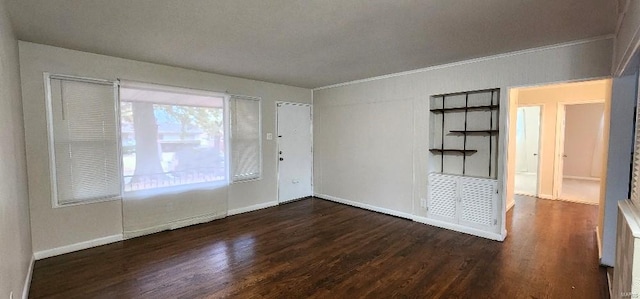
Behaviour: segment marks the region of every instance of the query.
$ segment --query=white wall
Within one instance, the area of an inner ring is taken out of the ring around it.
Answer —
[[[623,74],[630,75],[634,73],[638,68],[638,64],[640,60],[638,51],[640,46],[640,1],[634,0],[618,0],[619,5],[618,9],[619,15],[615,39],[614,50],[613,63],[612,67],[614,75],[619,76]]]
[[[429,131],[429,119],[428,102],[431,95],[499,87],[501,91],[501,131],[500,154],[503,161],[500,166],[501,171],[504,166],[504,137],[506,133],[507,92],[509,87],[608,76],[611,67],[612,39],[597,40],[518,52],[432,68],[385,77],[339,85],[314,91],[314,171],[315,193],[321,196],[344,199],[360,205],[366,205],[403,215],[426,216],[426,210],[420,207],[420,198],[427,198],[427,187]]]
[[[102,238],[112,240],[123,233],[122,216],[122,205],[120,201],[96,203],[53,209],[51,205],[47,141],[47,130],[45,118],[45,100],[43,78],[43,72],[48,72],[113,80],[118,78],[153,83],[216,91],[226,91],[230,93],[263,97],[263,134],[275,132],[275,100],[309,103],[313,100],[311,90],[306,89],[237,78],[179,68],[123,59],[25,42],[19,42],[24,108],[27,154],[27,162],[29,181],[32,187],[29,192],[31,206],[33,243],[34,251],[40,252]],[[237,210],[256,205],[263,205],[277,200],[276,167],[276,141],[263,139],[263,179],[259,181],[232,184],[229,188],[229,210]]]
[[[602,148],[604,145],[602,135],[603,126],[602,121],[604,110],[604,103],[593,103],[589,104],[585,104],[567,105],[565,109],[565,132],[564,155],[566,155],[563,166],[563,174],[565,177],[594,178],[600,178],[602,169],[602,159],[597,159],[596,155],[602,156]]]
[[[32,249],[29,216],[29,208],[23,123],[18,52],[18,43],[15,37],[5,9],[5,0],[0,0],[0,7],[0,153],[0,298],[8,298],[10,292],[14,292],[14,298],[21,298],[25,285],[26,279],[30,274],[30,265],[33,254]]]
[[[607,182],[605,190],[605,202],[604,207],[601,211],[604,225],[602,229],[602,249],[601,264],[614,266],[616,250],[617,207],[620,200],[629,199],[629,187],[634,135],[634,121],[638,79],[637,74],[613,78],[612,89],[610,130],[608,150],[609,158],[607,164]]]

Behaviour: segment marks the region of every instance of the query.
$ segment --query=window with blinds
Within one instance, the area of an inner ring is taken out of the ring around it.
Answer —
[[[262,158],[261,153],[261,102],[259,98],[255,98],[238,96],[233,96],[230,100],[231,129],[232,179],[235,182],[258,179],[261,177]]]
[[[60,206],[85,202],[107,200],[119,197],[121,193],[117,112],[114,83],[102,80],[84,79],[55,75],[45,74],[47,98],[47,110],[49,133],[50,164],[53,205]]]
[[[45,74],[47,98],[47,113],[49,129],[50,160],[53,206],[60,206],[120,198],[127,192],[155,189],[171,190],[184,185],[198,186],[204,183],[227,184],[230,179],[235,182],[260,179],[262,170],[261,117],[261,99],[243,96],[232,96],[229,100],[226,94],[134,82],[113,82],[104,80]]]

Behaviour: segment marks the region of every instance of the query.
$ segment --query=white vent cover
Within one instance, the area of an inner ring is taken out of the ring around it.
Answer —
[[[496,192],[496,186],[495,181],[491,180],[471,178],[460,178],[461,215],[459,220],[462,222],[468,222],[484,226],[491,226],[494,219],[494,199]]]
[[[435,220],[444,221],[458,225],[461,229],[470,228],[494,233],[498,231],[497,220],[497,210],[499,197],[497,193],[497,180],[436,173],[430,173],[429,180],[428,217]]]
[[[430,197],[428,203],[429,214],[437,218],[441,217],[452,220],[457,218],[456,215],[456,208],[458,197],[457,181],[456,177],[451,176],[439,175],[435,175],[430,176]]]

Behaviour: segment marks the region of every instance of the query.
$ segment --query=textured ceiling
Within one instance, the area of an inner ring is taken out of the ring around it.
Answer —
[[[399,0],[326,0],[322,1],[264,0],[8,0],[9,10],[18,38],[22,40],[107,55],[303,87],[311,88],[507,52],[611,34],[615,31],[616,0],[430,0],[419,1]]]

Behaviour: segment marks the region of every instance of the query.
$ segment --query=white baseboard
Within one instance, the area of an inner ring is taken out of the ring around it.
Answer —
[[[576,203],[582,204],[595,205],[599,205],[599,203],[591,201],[578,199],[565,199],[559,198],[558,201],[562,201]]]
[[[124,231],[124,238],[129,239],[141,236],[155,233],[167,230],[172,230],[181,228],[193,225],[205,223],[226,217],[226,214],[210,214],[190,218],[169,223],[147,228],[136,230]]]
[[[552,200],[553,198],[553,196],[552,195],[544,194],[540,194],[536,197],[543,199],[547,199]]]
[[[393,210],[379,207],[363,203],[357,202],[336,197],[328,195],[322,194],[314,194],[314,197],[339,203],[356,207],[377,212],[389,215],[407,219],[412,220],[414,216],[412,214]]]
[[[417,222],[442,228],[456,231],[490,239],[499,241],[503,241],[506,235],[502,235],[497,233],[493,233],[449,223],[431,219],[424,217],[415,216],[411,214],[388,209],[378,207],[362,203],[323,194],[315,194],[314,196],[318,198],[352,206],[398,217],[403,218]]]
[[[602,258],[602,247],[599,230],[598,226],[596,226],[595,233],[596,233],[596,237],[598,250],[598,254],[599,260]]]
[[[595,177],[591,177],[573,176],[563,176],[564,179],[584,180],[591,181],[600,181],[600,178]]]
[[[515,191],[514,190],[514,195],[526,196],[531,197],[539,197],[536,194],[523,192]]]
[[[609,294],[610,295],[609,298],[616,298],[612,295],[613,293],[613,278],[611,273],[610,275],[610,271],[606,271],[607,273],[608,288]],[[614,272],[615,270],[616,272],[615,268],[612,268]]]
[[[32,253],[32,255],[28,269],[25,279],[21,298],[24,299],[28,299],[29,295],[30,285],[31,285],[32,277],[35,261],[35,257]]]
[[[506,209],[507,212],[515,206],[515,200],[512,200],[511,202],[507,204]]]
[[[43,250],[34,253],[35,260],[39,260],[80,250],[86,249],[103,245],[116,242],[123,240],[123,235],[121,234],[114,235],[91,240],[63,246],[51,249]]]
[[[506,234],[501,234],[490,232],[485,231],[456,224],[432,219],[424,217],[417,217],[417,216],[413,218],[413,222],[414,221],[438,227],[455,231],[485,238],[498,241],[504,241]]]
[[[244,213],[258,210],[271,207],[276,206],[278,205],[278,201],[269,201],[271,202],[262,203],[246,207],[245,207],[229,210],[227,214],[229,216],[231,216]]]

